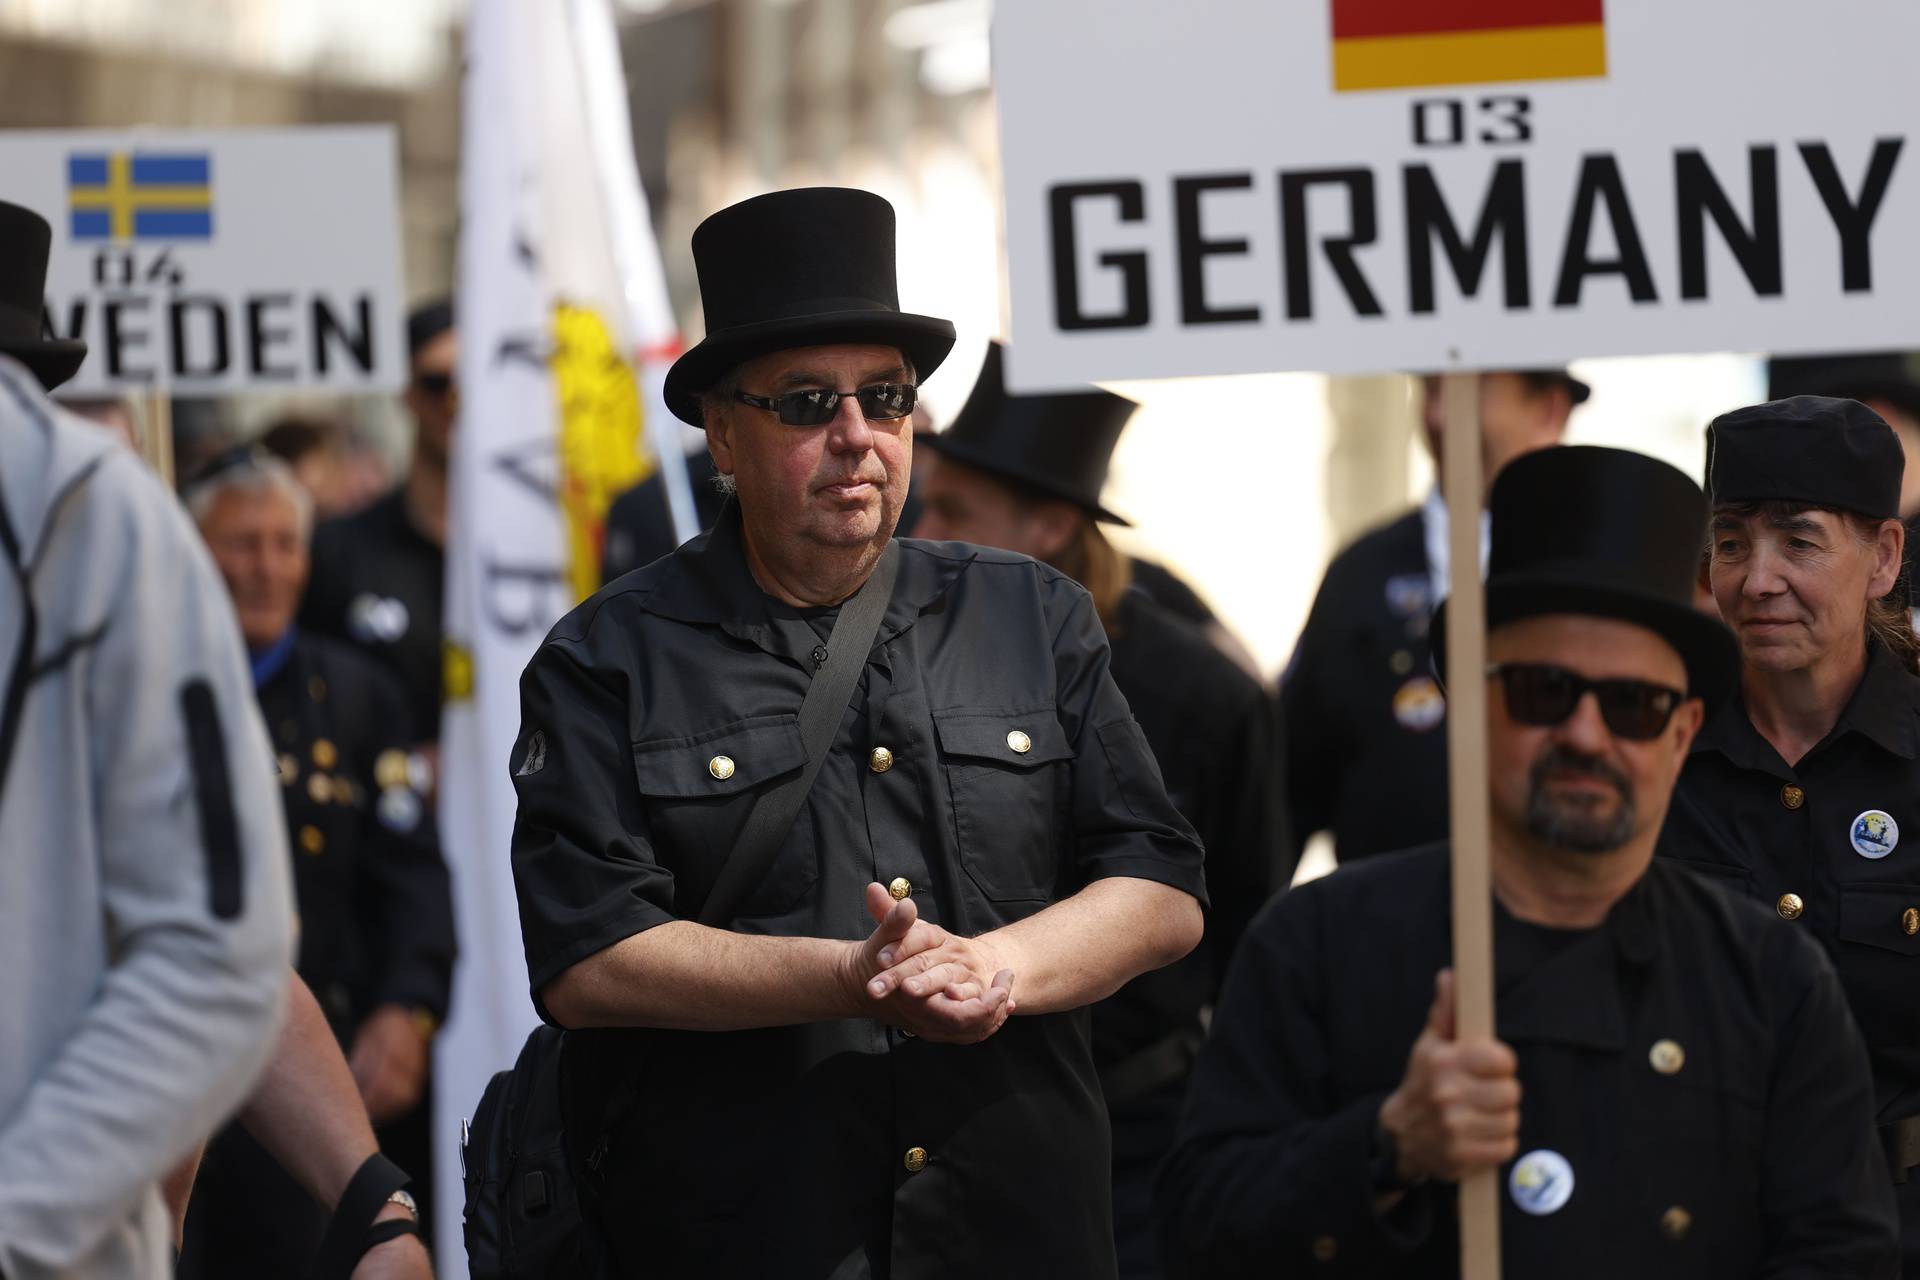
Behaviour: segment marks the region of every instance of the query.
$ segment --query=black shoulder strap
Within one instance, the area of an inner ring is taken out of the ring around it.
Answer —
[[[865,663],[892,592],[899,556],[897,544],[890,541],[868,581],[843,605],[827,643],[827,658],[815,674],[799,711],[799,726],[808,757],[804,768],[762,796],[754,806],[728,860],[699,913],[700,923],[724,928],[746,891],[764,877],[780,844],[787,835],[829,749]]]

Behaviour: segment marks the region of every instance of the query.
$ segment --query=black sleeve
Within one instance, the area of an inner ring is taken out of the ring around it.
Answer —
[[[1332,825],[1340,761],[1333,745],[1341,708],[1337,705],[1338,621],[1340,561],[1336,559],[1323,581],[1281,681],[1279,698],[1280,736],[1284,744],[1286,821],[1293,863],[1297,863],[1308,837]]]
[[[1250,683],[1245,701],[1209,735],[1193,819],[1205,849],[1207,883],[1212,905],[1208,928],[1214,971],[1209,994],[1217,1000],[1225,980],[1228,963],[1253,918],[1271,897],[1286,887],[1294,865],[1281,803],[1276,719],[1273,701],[1264,690]]]
[[[1161,1170],[1156,1205],[1163,1250],[1176,1275],[1198,1277],[1388,1274],[1388,1260],[1424,1244],[1433,1221],[1432,1189],[1410,1191],[1383,1216],[1376,1215],[1371,1165],[1378,1111],[1385,1095],[1372,1095],[1337,1105],[1333,1086],[1339,1068],[1326,1037],[1323,1012],[1334,992],[1323,971],[1321,894],[1310,886],[1275,901],[1253,922],[1236,956],[1195,1071],[1175,1144]],[[1314,1244],[1332,1240],[1339,1265],[1329,1268],[1315,1262]]]
[[[348,556],[339,524],[331,521],[316,526],[312,540],[309,576],[302,598],[298,621],[301,629],[315,634],[350,640],[347,630],[348,597],[350,589],[346,575]]]
[[[535,655],[521,679],[522,724],[510,761],[518,802],[511,855],[530,982],[536,1008],[545,1016],[539,990],[570,966],[630,936],[675,918],[673,875],[656,861],[631,755],[625,680],[618,672],[588,668],[568,644],[550,639]]]

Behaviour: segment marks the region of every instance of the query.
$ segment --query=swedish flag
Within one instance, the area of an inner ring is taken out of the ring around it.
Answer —
[[[77,153],[69,156],[70,231],[73,239],[126,241],[135,239],[210,240],[213,229],[210,155],[206,153],[114,153]]]

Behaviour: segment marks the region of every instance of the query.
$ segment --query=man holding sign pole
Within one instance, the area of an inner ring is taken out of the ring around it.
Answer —
[[[1652,856],[1676,779],[1705,714],[1731,695],[1737,659],[1727,631],[1689,608],[1706,511],[1699,489],[1667,465],[1623,451],[1570,447],[1526,456],[1505,469],[1492,491],[1484,689],[1498,1038],[1469,1030],[1449,965],[1450,857],[1442,845],[1368,861],[1281,898],[1253,925],[1234,964],[1160,1190],[1161,1230],[1178,1275],[1228,1276],[1316,1268],[1315,1275],[1455,1276],[1456,1182],[1498,1171],[1500,1247],[1511,1274],[1598,1277],[1894,1276],[1897,1272],[1894,1208],[1873,1128],[1872,1089],[1859,1037],[1830,964],[1787,924]]]

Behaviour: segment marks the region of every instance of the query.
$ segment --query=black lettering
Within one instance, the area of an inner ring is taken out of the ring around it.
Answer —
[[[1470,297],[1478,292],[1496,235],[1501,237],[1505,308],[1512,310],[1524,309],[1531,305],[1523,163],[1516,158],[1497,162],[1469,247],[1452,217],[1430,168],[1423,164],[1407,165],[1404,174],[1410,308],[1417,315],[1436,310],[1433,242],[1437,237],[1463,294]]]
[[[144,296],[131,295],[105,300],[103,306],[107,372],[110,378],[127,378],[150,382],[154,376],[153,370],[133,368],[127,362],[127,356],[131,349],[146,346],[148,335],[144,330],[134,331],[123,328],[123,316],[131,319],[134,313],[146,313],[150,299]]]
[[[1507,126],[1507,131],[1499,132],[1484,127],[1478,135],[1479,142],[1492,145],[1520,144],[1531,141],[1533,136],[1530,114],[1530,98],[1523,95],[1496,95],[1480,99],[1477,105],[1482,113],[1491,117],[1495,124]]]
[[[512,637],[544,633],[552,624],[552,620],[571,605],[566,576],[559,567],[539,565],[510,565],[496,562],[489,553],[483,556],[482,610],[491,624]]]
[[[1616,160],[1611,155],[1591,154],[1583,158],[1553,303],[1557,307],[1578,306],[1584,280],[1591,275],[1619,275],[1624,277],[1631,299],[1637,303],[1658,301],[1653,280]],[[1588,250],[1596,202],[1604,202],[1615,237],[1619,257],[1595,260]]]
[[[556,464],[553,440],[549,437],[537,437],[500,450],[492,455],[491,466],[497,471],[523,486],[533,495],[548,503],[558,503]]]
[[[210,296],[177,297],[168,305],[172,354],[171,367],[175,376],[185,378],[215,378],[227,373],[231,364],[228,315],[221,300]],[[197,362],[193,357],[202,347],[194,341],[188,325],[188,318],[197,312],[207,317],[202,331],[207,335],[207,359]]]
[[[1074,205],[1082,199],[1109,198],[1117,202],[1122,222],[1143,222],[1145,215],[1144,189],[1138,181],[1115,181],[1100,183],[1065,184],[1052,188],[1049,193],[1056,325],[1063,331],[1144,327],[1150,321],[1147,260],[1145,251],[1105,252],[1097,260],[1101,266],[1118,270],[1122,281],[1122,305],[1120,311],[1105,315],[1087,315],[1081,308]]]
[[[129,251],[104,249],[96,252],[93,261],[94,285],[104,288],[125,288],[133,283],[135,275],[134,255]]]
[[[1904,143],[1904,138],[1878,138],[1858,200],[1850,199],[1826,143],[1803,143],[1798,147],[1841,239],[1843,291],[1864,292],[1872,288],[1871,230]]]
[[[1758,296],[1778,296],[1782,292],[1782,255],[1776,149],[1770,145],[1749,147],[1752,229],[1744,224],[1700,151],[1689,149],[1676,152],[1676,189],[1680,254],[1681,298],[1692,300],[1707,298],[1706,219],[1710,215]]]
[[[270,365],[271,348],[291,343],[292,331],[286,327],[269,328],[269,309],[284,309],[293,307],[293,296],[289,293],[273,293],[248,299],[246,305],[249,367],[254,376],[270,379],[295,379],[299,371],[289,367]]]
[[[1347,187],[1350,213],[1350,235],[1322,237],[1321,246],[1356,313],[1364,317],[1384,314],[1376,297],[1354,259],[1353,248],[1373,243],[1377,236],[1373,173],[1364,167],[1282,172],[1280,176],[1287,305],[1289,319],[1311,319],[1313,314],[1307,199],[1310,188],[1320,185],[1341,185]]]
[[[372,301],[370,295],[360,294],[352,303],[355,314],[355,325],[351,330],[332,309],[324,296],[315,296],[311,305],[313,367],[317,374],[324,376],[329,370],[330,339],[344,347],[346,356],[363,374],[373,373],[374,354]]]
[[[1174,183],[1182,304],[1182,322],[1189,325],[1258,322],[1261,316],[1258,307],[1213,308],[1205,298],[1205,259],[1210,256],[1246,255],[1251,245],[1245,239],[1219,240],[1205,239],[1201,224],[1202,195],[1211,190],[1242,190],[1252,188],[1252,176],[1244,173],[1176,178]]]
[[[1465,140],[1465,118],[1464,103],[1455,99],[1424,99],[1413,102],[1413,143],[1419,147],[1458,146]],[[1434,108],[1444,108],[1445,128],[1436,134],[1432,127]]]

